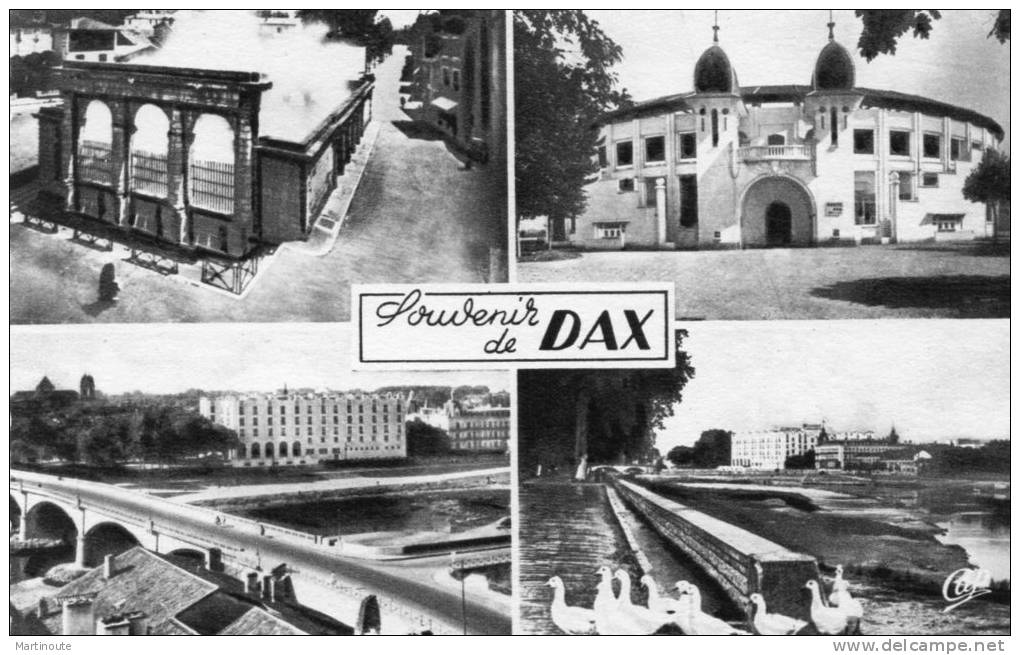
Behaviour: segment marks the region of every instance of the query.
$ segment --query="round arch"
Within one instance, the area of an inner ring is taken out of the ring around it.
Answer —
[[[167,161],[169,149],[169,120],[165,112],[159,107],[149,102],[138,107],[133,118],[133,132],[130,139],[132,189],[158,197],[166,197],[168,184],[168,174]]]
[[[100,100],[93,98],[86,107],[82,124],[79,130],[79,145],[90,143],[110,147],[112,143],[112,130],[113,124],[112,113],[107,104]]]
[[[816,228],[815,203],[812,194],[800,180],[790,176],[766,174],[757,178],[745,187],[739,204],[742,245],[746,247],[783,247],[810,245],[815,242]]]
[[[130,531],[119,524],[112,522],[102,522],[93,526],[86,532],[85,561],[85,566],[90,567],[96,566],[102,563],[106,555],[118,555],[140,544],[138,538]]]
[[[47,501],[42,501],[31,506],[26,515],[26,538],[58,539],[70,544],[74,544],[78,536],[78,527],[73,518],[62,507]]]
[[[280,458],[284,458],[288,456],[288,445],[286,441],[280,441],[278,451]]]
[[[256,442],[251,444],[250,450],[252,459],[257,459],[261,458],[260,444]]]

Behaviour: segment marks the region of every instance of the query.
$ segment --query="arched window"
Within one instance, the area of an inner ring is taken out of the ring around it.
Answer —
[[[834,146],[838,146],[838,116],[836,107],[832,107],[830,110],[830,123],[831,145]]]
[[[786,139],[784,134],[772,134],[767,137],[767,145],[774,146],[781,146],[785,145]]]
[[[274,445],[272,442],[268,442],[265,446],[265,456],[268,458],[274,458]]]
[[[713,147],[718,146],[719,140],[719,119],[718,110],[713,109],[711,113],[712,141]]]
[[[251,446],[251,459],[257,459],[261,457],[260,443],[252,443]]]
[[[292,444],[292,453],[294,457],[299,457],[301,454],[301,445],[299,441],[294,441]]]
[[[232,214],[234,209],[234,133],[228,121],[219,115],[204,114],[197,119],[194,129],[194,139],[189,152],[189,177],[190,203],[194,206],[227,215]]]
[[[288,449],[287,442],[281,441],[279,444],[279,456],[283,458],[283,457],[287,457]]]
[[[92,100],[86,108],[84,123],[80,128],[78,146],[77,163],[79,178],[111,186],[113,179],[111,163],[112,143],[112,114],[106,104],[98,100]]]
[[[131,138],[131,190],[159,198],[165,198],[168,190],[167,162],[169,122],[165,113],[155,105],[145,103],[135,112],[134,123],[135,131]]]

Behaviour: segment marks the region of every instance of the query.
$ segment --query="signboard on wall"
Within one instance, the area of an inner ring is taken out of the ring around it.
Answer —
[[[829,217],[834,217],[841,216],[843,212],[843,202],[827,202],[825,205],[825,215]]]

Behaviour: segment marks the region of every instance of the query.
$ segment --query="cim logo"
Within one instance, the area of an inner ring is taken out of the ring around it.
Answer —
[[[948,612],[973,599],[991,592],[991,575],[986,569],[980,569],[962,568],[955,571],[948,576],[943,585],[943,598],[950,603],[942,612]]]

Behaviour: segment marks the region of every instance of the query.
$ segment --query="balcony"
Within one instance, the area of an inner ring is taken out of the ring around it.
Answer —
[[[769,145],[740,147],[738,151],[738,156],[741,161],[767,161],[776,160],[799,161],[810,161],[812,157],[812,147],[803,143],[795,145]]]

